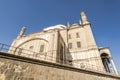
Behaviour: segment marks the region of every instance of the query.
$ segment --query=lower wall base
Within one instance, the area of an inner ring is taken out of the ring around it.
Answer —
[[[67,66],[58,64],[51,63],[37,60],[27,58],[23,57],[17,56],[10,54],[0,52],[0,80],[120,80],[120,77],[118,76],[108,74],[97,72],[83,70]]]

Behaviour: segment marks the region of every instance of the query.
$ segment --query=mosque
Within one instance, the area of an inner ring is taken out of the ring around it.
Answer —
[[[94,69],[95,71],[97,67],[98,68],[102,71],[105,72],[118,74],[118,73],[111,54],[108,48],[104,47],[100,47],[96,44],[91,28],[91,24],[88,20],[86,15],[85,12],[81,12],[81,23],[77,24],[70,24],[68,21],[67,26],[60,24],[46,28],[39,32],[37,32],[27,35],[25,35],[26,28],[24,26],[22,29],[20,33],[14,41],[13,41],[9,50],[10,53],[13,54],[32,58],[46,61],[71,66],[78,68],[84,68],[88,67]]]

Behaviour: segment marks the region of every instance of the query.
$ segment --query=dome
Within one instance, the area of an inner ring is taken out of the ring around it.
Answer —
[[[42,30],[46,31],[45,30],[58,29],[65,29],[67,27],[65,25],[59,24],[60,25],[51,26]]]

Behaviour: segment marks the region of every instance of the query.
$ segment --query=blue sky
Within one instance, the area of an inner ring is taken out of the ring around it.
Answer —
[[[27,30],[26,34],[30,34],[29,33],[41,31],[42,29],[46,27],[51,26],[58,24],[62,24],[66,25],[68,21],[72,23],[79,23],[80,16],[80,12],[83,11],[85,11],[89,20],[90,21],[92,25],[92,29],[98,46],[106,47],[110,47],[111,55],[112,53],[115,62],[120,72],[120,57],[119,59],[120,53],[120,36],[119,38],[120,30],[120,8],[119,10],[120,4],[120,0],[0,0],[0,43],[11,44],[12,41],[16,38],[20,31],[22,27],[22,26],[26,26]]]

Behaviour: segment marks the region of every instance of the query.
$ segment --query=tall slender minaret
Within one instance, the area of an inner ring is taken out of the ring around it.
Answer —
[[[82,20],[82,24],[86,24],[89,23],[89,22],[86,15],[84,11],[82,13],[81,11],[81,15],[80,13]]]
[[[18,38],[22,38],[23,37],[26,30],[27,29],[23,26],[21,30],[19,36],[18,34]]]
[[[80,23],[83,25],[86,39],[87,47],[90,48],[96,48],[96,43],[94,39],[93,34],[91,29],[91,25],[87,18],[86,14],[84,13],[86,12],[81,12],[80,16],[81,15],[82,22]]]

